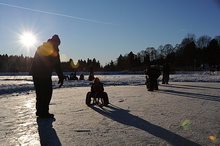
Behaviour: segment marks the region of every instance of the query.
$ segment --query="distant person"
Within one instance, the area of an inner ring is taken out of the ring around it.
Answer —
[[[31,67],[29,74],[33,76],[34,88],[35,86],[36,94],[36,116],[42,117],[45,118],[49,117],[53,117],[54,115],[49,113],[49,104],[51,100],[52,96],[52,80],[51,78],[53,70],[55,69],[59,79],[58,84],[60,84],[60,88],[63,84],[63,73],[61,67],[59,51],[58,45],[59,46],[61,42],[58,35],[54,35],[51,39],[48,39],[48,41],[43,43],[42,45],[37,48]]]
[[[88,81],[89,80],[90,81],[94,80],[94,74],[90,74],[89,77]]]
[[[84,80],[84,75],[82,74],[80,74],[80,78],[78,79],[83,80]]]
[[[74,72],[73,79],[74,80],[78,80],[78,77],[76,76],[76,72]]]
[[[78,80],[78,77],[76,76],[76,72],[72,73],[70,75],[70,80]]]
[[[158,84],[157,80],[161,74],[160,70],[156,67],[154,66],[152,66],[148,68],[143,72],[147,75],[148,75],[149,79],[148,91],[158,90]]]
[[[162,84],[168,84],[169,81],[170,69],[169,63],[165,63],[163,67],[163,73]]]
[[[94,69],[92,65],[90,68],[90,74],[94,74]]]
[[[150,88],[149,85],[149,78],[147,74],[146,77],[145,75],[146,80],[145,84],[148,90]],[[144,72],[145,72],[145,71],[144,70]]]
[[[65,81],[69,80],[69,77],[65,75],[63,75],[63,77]]]
[[[71,72],[69,79],[69,80],[73,80],[73,78],[74,74],[72,73]]]
[[[92,67],[90,67],[90,72],[88,81],[89,80],[90,81],[94,80],[94,68]]]

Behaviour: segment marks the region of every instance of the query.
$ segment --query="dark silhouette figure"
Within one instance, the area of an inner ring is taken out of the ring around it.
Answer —
[[[82,74],[80,74],[80,76],[79,80],[84,80],[84,75]]]
[[[62,71],[61,66],[58,46],[60,45],[60,40],[58,36],[59,35],[54,35],[53,37],[46,42],[45,42],[40,46],[38,48],[35,54],[31,67],[29,74],[33,76],[34,88],[35,86],[36,94],[36,116],[45,117],[53,117],[54,115],[49,113],[49,104],[51,100],[52,96],[52,80],[51,78],[54,68],[59,78],[58,84],[60,84],[60,88],[63,84],[64,77]]]
[[[148,75],[145,76],[146,80],[145,84],[148,90],[149,89],[150,89],[149,79]]]
[[[94,83],[90,83],[91,85],[91,91],[87,93],[86,98],[86,105],[90,106],[91,104],[91,98],[93,98],[93,104],[99,104],[99,99],[101,99],[102,105],[107,105],[109,104],[108,95],[105,91],[104,93],[104,88],[103,84],[105,83],[103,83],[98,79],[100,78],[95,78],[93,82]]]
[[[69,80],[69,77],[65,75],[63,75],[63,77],[65,81]]]
[[[57,135],[55,130],[52,125],[52,124],[55,120],[55,118],[39,118],[38,116],[37,121],[38,127],[38,131],[40,139],[41,146],[61,146],[61,143]]]
[[[108,108],[100,108],[95,106],[91,108],[97,112],[109,118],[122,124],[132,126],[144,131],[145,131],[153,135],[166,141],[173,146],[200,146],[200,145],[185,138],[159,126],[153,124],[137,116],[130,114],[128,110],[125,110],[111,104],[107,107],[111,109],[111,110],[106,109]]]
[[[102,105],[108,105],[109,103],[108,95],[105,91],[104,93],[104,88],[103,84],[105,83],[103,83],[99,80],[100,79],[96,77],[93,82],[94,83],[90,83],[91,85],[91,91],[87,93],[86,99],[86,103],[89,107],[91,104],[91,98],[93,98],[93,104],[97,104],[99,103],[99,99],[101,99]]]
[[[78,77],[76,76],[76,72],[72,73],[70,75],[70,80],[78,80]]]
[[[87,80],[92,81],[94,80],[94,68],[92,67],[90,67],[90,70],[89,79]]]
[[[148,91],[158,90],[158,84],[157,80],[158,78],[161,74],[160,70],[156,67],[153,66],[148,68],[143,72],[147,75],[148,75],[149,80],[148,81],[148,88],[149,86]]]
[[[163,73],[162,84],[168,84],[169,81],[170,69],[169,63],[165,63],[163,67]]]

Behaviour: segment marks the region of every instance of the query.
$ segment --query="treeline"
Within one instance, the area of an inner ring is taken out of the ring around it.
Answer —
[[[151,65],[155,65],[162,66],[166,62],[170,63],[171,69],[174,71],[187,71],[198,70],[201,65],[207,64],[211,67],[219,68],[220,64],[220,36],[215,36],[217,37],[212,38],[206,35],[201,36],[197,40],[194,34],[188,34],[182,41],[181,43],[174,46],[170,44],[165,44],[164,46],[160,46],[156,49],[153,47],[147,47],[146,49],[139,52],[135,55],[132,51],[125,55],[119,55],[116,61],[112,61],[105,66],[103,70],[110,71],[119,71],[123,70],[136,71],[140,71]]]
[[[31,57],[24,57],[23,55],[19,56],[15,55],[14,57],[13,55],[9,56],[6,54],[4,55],[0,55],[0,72],[29,72],[31,64],[33,60],[33,58]],[[98,60],[97,62],[95,58],[92,60],[88,58],[86,62],[86,60],[78,60],[78,61],[76,64],[71,58],[69,61],[61,63],[61,66],[64,72],[88,72],[91,66],[95,67],[95,71],[103,71],[103,67],[100,64]]]
[[[89,72],[89,71],[92,66],[95,70],[96,71],[103,71],[103,67],[101,66],[99,61],[95,61],[97,60],[95,58],[91,60],[91,59],[88,58],[86,62],[86,60],[81,60],[83,59],[76,61],[78,62],[74,62],[71,58],[70,60],[66,62],[62,62],[61,67],[62,65],[62,70],[65,72]]]
[[[142,71],[147,67],[151,65],[155,65],[162,66],[166,62],[170,63],[171,69],[174,71],[186,71],[197,70],[203,64],[207,64],[211,67],[220,67],[220,35],[213,38],[206,35],[201,36],[197,40],[194,34],[188,34],[182,41],[181,43],[174,46],[170,44],[161,45],[156,49],[153,47],[147,47],[146,49],[139,52],[135,54],[131,51],[130,53],[123,55],[120,54],[118,58],[114,61],[111,61],[103,67],[101,66],[99,61],[95,59],[79,60],[75,62],[71,59],[66,62],[62,62],[62,68],[64,72],[88,72],[91,66],[97,71],[121,71],[125,70],[132,71]],[[28,72],[32,62],[33,58],[29,57],[24,57],[23,55],[19,56],[9,56],[6,54],[4,55],[0,55],[0,72]]]
[[[24,57],[23,55],[19,56],[15,55],[14,57],[13,55],[9,56],[6,54],[4,55],[0,55],[0,72],[25,72],[29,71],[33,58],[29,57]]]

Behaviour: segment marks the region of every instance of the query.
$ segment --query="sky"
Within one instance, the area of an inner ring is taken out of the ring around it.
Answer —
[[[0,54],[19,55],[23,54],[23,56],[33,57],[38,46],[45,42],[55,34],[59,35],[61,42],[60,49],[61,61],[68,61],[71,57],[76,63],[78,59],[86,60],[95,58],[103,67],[111,61],[115,61],[120,55],[125,55],[132,51],[135,54],[149,47],[153,47],[156,49],[161,45],[170,44],[174,46],[179,43],[189,34],[195,34],[196,38],[207,35],[213,38],[220,35],[220,0],[36,0],[0,0]],[[36,41],[33,45],[27,46],[21,42],[21,36],[25,33],[29,33],[34,35]]]

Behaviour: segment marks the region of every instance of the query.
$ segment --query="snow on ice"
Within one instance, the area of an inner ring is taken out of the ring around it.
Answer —
[[[5,74],[4,73],[0,74],[0,94],[8,94],[16,92],[24,92],[32,90],[34,90],[33,86],[32,77],[27,75],[27,73],[9,73]],[[98,74],[94,77],[99,77],[102,82],[105,83],[105,86],[111,86],[130,85],[134,86],[143,85],[145,82],[145,75],[143,74],[121,74],[116,72],[113,73],[109,73],[105,75],[102,75],[105,73],[96,73]],[[216,73],[211,74],[208,72],[178,72],[178,73],[171,75],[170,76],[170,82],[220,82],[220,73],[216,72]],[[63,88],[80,87],[87,87],[91,81],[88,81],[88,75],[85,75],[85,80],[83,80],[65,81],[64,84]],[[53,78],[53,82],[54,88],[55,88],[59,87],[57,85],[58,79],[56,75],[54,74],[52,78]],[[162,77],[161,75],[157,81],[161,81]],[[65,73],[65,75],[69,75],[71,73]],[[78,75],[79,77],[79,72]]]

